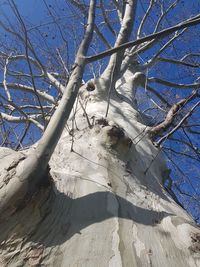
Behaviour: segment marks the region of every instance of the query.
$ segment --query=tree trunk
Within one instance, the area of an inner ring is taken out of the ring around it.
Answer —
[[[107,96],[99,92],[103,80],[99,80],[96,84],[95,90],[91,92],[82,89],[79,96],[79,102],[75,111],[74,131],[67,131],[69,125],[66,126],[50,162],[50,172],[49,183],[43,184],[33,196],[24,200],[24,205],[0,221],[0,266],[62,266],[67,267],[124,266],[167,266],[199,266],[200,262],[200,232],[186,212],[165,192],[163,185],[167,170],[161,154],[158,149],[153,146],[146,133],[147,128],[143,122],[141,116],[134,106],[128,101],[124,101],[115,95],[111,97],[108,115],[105,119],[105,113],[107,105]],[[4,148],[1,153],[4,157],[4,165],[1,166],[3,170],[8,170],[9,162],[13,162],[13,152]],[[22,154],[16,154],[20,158]]]

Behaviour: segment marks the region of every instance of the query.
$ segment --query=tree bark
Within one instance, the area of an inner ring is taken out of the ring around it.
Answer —
[[[50,175],[44,179],[46,183],[42,184],[31,198],[26,198],[21,206],[11,215],[1,217],[0,226],[0,266],[81,266],[106,266],[143,266],[179,266],[200,266],[200,231],[189,216],[166,192],[163,186],[163,182],[166,178],[167,169],[161,154],[157,148],[153,146],[147,135],[145,126],[138,111],[129,101],[123,101],[115,96],[111,96],[108,115],[105,120],[105,112],[108,100],[97,93],[102,91],[100,87],[101,82],[95,81],[95,91],[80,90],[79,99],[81,103],[75,111],[75,122],[76,128],[68,132],[70,122],[66,126],[50,161]],[[2,160],[1,173],[14,170],[14,160],[13,151],[6,149],[1,149],[0,156]],[[74,121],[74,113],[72,112],[70,120]],[[126,83],[131,83],[126,78]],[[90,127],[87,123],[90,119]],[[23,158],[21,153],[19,159]]]

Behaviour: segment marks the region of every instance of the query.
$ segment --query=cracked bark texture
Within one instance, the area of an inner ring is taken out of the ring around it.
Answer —
[[[50,170],[49,183],[41,185],[36,192],[11,214],[0,218],[0,266],[63,266],[67,267],[112,266],[159,266],[176,266],[180,267],[193,266],[200,266],[200,232],[190,217],[164,190],[162,183],[166,171],[166,167],[161,155],[156,147],[150,141],[146,132],[147,128],[143,122],[139,113],[131,101],[123,101],[115,95],[111,97],[108,118],[104,118],[107,103],[107,99],[102,97],[101,90],[101,80],[98,80],[93,91],[82,90],[79,95],[82,105],[78,106],[75,117],[77,126],[74,130],[73,152],[71,152],[72,135],[67,130],[67,124],[50,161]],[[5,173],[12,171],[17,161],[23,160],[27,152],[15,152],[1,148],[1,185],[6,184]],[[129,79],[123,79],[123,85],[128,90]],[[86,114],[91,123],[92,127],[88,126]],[[84,104],[85,110],[81,109]]]

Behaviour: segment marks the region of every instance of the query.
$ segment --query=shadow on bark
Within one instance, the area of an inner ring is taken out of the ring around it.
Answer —
[[[43,245],[45,247],[50,247],[62,244],[63,243],[77,234],[81,235],[84,230],[91,225],[104,221],[108,219],[117,217],[123,219],[130,220],[136,223],[153,226],[159,223],[165,217],[173,215],[165,212],[158,212],[141,208],[134,205],[130,202],[121,197],[110,192],[96,192],[79,198],[73,199],[60,192],[52,193],[52,190],[46,198],[46,200],[41,201],[41,199],[36,198],[35,203],[29,203],[25,208],[14,215],[5,222],[0,223],[1,233],[0,243],[5,239],[9,239],[9,237],[14,236],[15,240],[17,238]]]

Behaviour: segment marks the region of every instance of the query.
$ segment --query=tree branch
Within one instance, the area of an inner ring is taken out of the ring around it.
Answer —
[[[169,138],[175,131],[177,131],[188,118],[189,117],[190,117],[196,108],[200,105],[200,101],[198,101],[189,111],[181,120],[172,130],[161,138],[156,143],[157,146],[160,146],[162,142],[163,142]]]
[[[200,83],[188,84],[180,84],[174,83],[166,80],[158,79],[160,78],[151,77],[153,78],[148,78],[148,82],[153,83],[151,82],[155,83],[154,82],[170,87],[174,88],[189,89],[196,89],[200,88]]]
[[[33,123],[39,128],[43,131],[44,129],[44,127],[36,120],[42,117],[42,115],[41,114],[37,115],[31,115],[24,117],[12,116],[2,112],[0,112],[0,118],[3,119],[4,119],[9,122],[14,123],[28,122],[29,121]]]
[[[154,0],[150,0],[149,5],[144,15],[138,28],[137,34],[137,38],[138,40],[141,36],[144,25],[149,15],[149,13],[150,13],[154,3]]]
[[[200,15],[198,15],[194,17],[179,24],[168,28],[161,31],[136,40],[125,43],[113,48],[93,56],[90,56],[86,57],[87,64],[103,58],[111,55],[125,49],[133,46],[138,45],[151,40],[167,36],[176,31],[179,30],[197,25],[200,23]]]
[[[194,68],[199,68],[200,66],[200,64],[195,64],[184,62],[182,59],[180,60],[169,58],[162,57],[158,57],[157,60],[157,61],[166,62],[174,64],[181,65]]]
[[[173,121],[174,121],[175,117],[182,107],[187,103],[192,100],[196,97],[197,93],[198,92],[194,91],[191,96],[188,97],[181,100],[173,105],[172,106],[169,110],[164,121],[155,126],[148,130],[149,135],[150,133],[151,138],[166,130],[171,126]]]
[[[26,86],[28,85],[24,85],[17,83],[7,83],[7,88],[20,90],[26,92],[35,94],[35,92],[33,88],[34,87]],[[49,102],[55,105],[56,105],[56,101],[54,97],[50,95],[43,91],[41,90],[43,89],[37,89],[37,93],[40,97]],[[3,83],[0,83],[0,87],[3,87]]]

